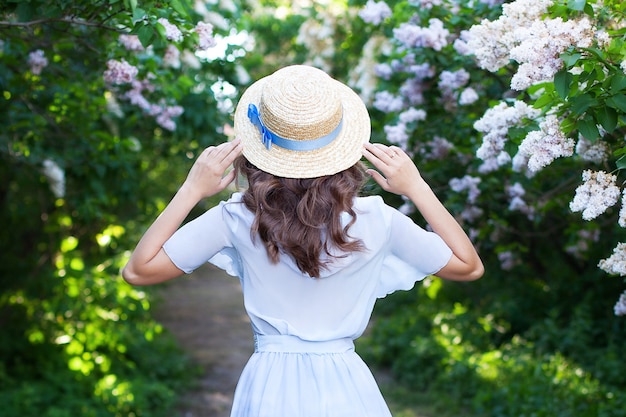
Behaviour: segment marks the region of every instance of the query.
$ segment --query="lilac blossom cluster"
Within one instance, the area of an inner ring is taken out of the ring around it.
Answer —
[[[172,118],[180,116],[183,112],[182,106],[168,106],[162,103],[158,104],[151,103],[145,96],[143,92],[153,92],[155,87],[150,80],[155,77],[149,73],[147,79],[141,80],[134,80],[131,84],[131,89],[126,92],[123,97],[127,99],[132,104],[138,107],[146,114],[155,118],[156,122],[165,129],[172,131],[176,130],[176,124]]]
[[[165,18],[160,18],[156,21],[165,29],[165,37],[169,40],[175,42],[181,42],[183,39],[183,34],[177,26],[171,23]]]
[[[399,114],[397,125],[387,125],[383,127],[388,141],[401,147],[406,150],[408,147],[409,132],[412,130],[410,126],[415,123],[426,119],[426,112],[420,109],[410,108]]]
[[[448,45],[448,39],[450,32],[445,28],[443,22],[439,19],[433,18],[429,20],[429,27],[421,27],[414,23],[409,22],[403,23],[397,28],[393,28],[394,39],[407,49],[418,48],[431,48],[437,51],[441,51],[444,47]]]
[[[537,83],[550,80],[564,65],[559,55],[571,46],[584,47],[591,46],[596,30],[587,17],[564,22],[561,18],[542,18],[549,6],[553,4],[553,0],[518,0],[502,6],[503,12],[501,17],[494,21],[484,21],[479,25],[473,26],[462,38],[468,53],[475,56],[480,67],[493,72],[507,65],[513,60],[520,64],[511,81],[511,88],[521,91]]]
[[[374,25],[378,25],[384,21],[384,20],[392,15],[392,12],[389,6],[383,1],[377,2],[373,0],[368,0],[364,8],[359,11],[358,15],[364,22],[369,23]]]
[[[136,52],[141,52],[145,50],[139,39],[138,35],[123,34],[119,36],[118,41],[127,51]]]
[[[605,142],[600,140],[593,142],[589,141],[580,134],[575,150],[578,155],[585,161],[597,163],[601,163],[605,162],[610,153],[609,145]]]
[[[576,232],[577,239],[575,243],[569,245],[565,248],[566,252],[578,258],[582,257],[590,248],[592,242],[598,242],[600,237],[600,231],[597,229],[591,230],[583,229]]]
[[[529,132],[520,145],[517,153],[513,159],[513,169],[520,171],[524,168],[528,170],[529,174],[533,175],[550,164],[556,159],[560,157],[567,157],[573,155],[574,149],[574,141],[566,136],[560,129],[560,124],[556,116],[552,115],[548,115],[540,124],[540,130]]]
[[[484,161],[478,172],[485,173],[490,172],[495,170],[511,161],[511,157],[504,149],[507,139],[508,131],[511,127],[520,126],[525,119],[534,119],[540,114],[539,110],[533,108],[524,102],[517,100],[510,106],[504,101],[486,111],[482,118],[475,122],[473,127],[478,131],[484,133],[483,142],[476,152],[476,156]]]
[[[626,276],[626,243],[618,243],[614,249],[612,255],[608,258],[600,260],[598,264],[599,268],[610,274]]]
[[[215,46],[217,43],[213,35],[213,25],[203,22],[198,22],[194,30],[195,33],[197,33],[199,39],[198,44],[198,49],[202,50],[206,50]]]
[[[594,219],[604,212],[610,207],[616,204],[620,195],[620,189],[616,185],[617,177],[604,171],[598,171],[584,170],[582,176],[583,184],[579,185],[576,190],[574,198],[570,203],[570,209],[574,212],[582,212],[582,218],[588,221]]]
[[[56,162],[50,159],[43,160],[41,171],[43,175],[47,178],[49,185],[50,189],[56,198],[63,198],[65,195],[65,173],[59,166]]]
[[[513,184],[506,187],[507,194],[509,199],[509,210],[514,211],[518,211],[525,214],[529,219],[533,219],[535,212],[534,208],[528,205],[522,197],[524,196],[526,192],[522,185],[518,182]]]
[[[45,55],[43,50],[39,49],[29,53],[28,58],[28,63],[30,70],[33,75],[40,75],[43,69],[48,65],[48,61]]]
[[[136,77],[138,73],[138,68],[130,64],[125,60],[120,61],[111,59],[107,61],[107,70],[105,70],[103,76],[104,80],[107,84],[118,85],[131,83]]]
[[[476,206],[475,204],[482,191],[477,187],[481,183],[481,178],[468,175],[461,178],[453,178],[449,181],[449,185],[452,191],[459,193],[463,192],[467,192],[467,199],[465,208],[461,214],[461,218],[470,222],[482,216],[483,210]]]
[[[457,103],[461,105],[468,105],[473,103],[479,99],[478,95],[475,90],[470,87],[463,89],[463,87],[467,85],[470,79],[470,74],[464,68],[456,71],[442,71],[439,77],[438,87],[441,92],[445,109],[450,111],[456,107]]]

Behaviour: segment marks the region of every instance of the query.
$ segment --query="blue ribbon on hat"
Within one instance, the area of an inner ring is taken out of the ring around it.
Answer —
[[[253,124],[258,128],[261,134],[261,139],[266,148],[269,150],[273,144],[282,148],[295,151],[308,151],[321,148],[331,143],[338,135],[341,131],[342,128],[343,118],[335,129],[328,134],[316,139],[310,140],[293,140],[281,137],[269,130],[262,121],[257,107],[253,104],[249,104],[248,109],[248,117]]]

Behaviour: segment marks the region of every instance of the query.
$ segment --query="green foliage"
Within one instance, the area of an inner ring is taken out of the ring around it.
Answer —
[[[166,415],[191,374],[191,365],[158,323],[150,317],[150,293],[133,289],[120,278],[119,269],[147,223],[153,219],[184,178],[193,157],[205,147],[226,140],[223,127],[229,123],[228,102],[238,82],[233,54],[239,47],[235,45],[210,60],[195,56],[200,39],[194,28],[210,13],[195,10],[188,0],[157,1],[113,0],[100,1],[4,1],[0,6],[0,176],[0,222],[6,226],[0,232],[0,402],[6,415],[77,416]],[[109,60],[124,61],[136,68],[135,84],[106,81]],[[215,25],[213,35],[222,39],[234,25],[238,10],[211,10],[225,27]],[[161,18],[176,26],[182,33],[180,42],[169,39]],[[138,34],[142,49],[125,48],[121,35]],[[138,82],[146,105],[130,100]],[[164,113],[178,105],[184,109],[182,115]],[[168,52],[181,59],[165,59]]]
[[[511,79],[521,63],[512,62],[493,72],[480,68],[473,56],[459,54],[452,42],[483,19],[494,20],[501,15],[502,7],[467,1],[443,2],[426,7],[419,2],[387,1],[393,13],[379,24],[365,24],[357,14],[366,1],[348,1],[348,8],[334,16],[308,11],[302,14],[321,23],[327,44],[296,60],[317,64],[358,89],[370,108],[373,141],[390,143],[386,129],[401,125],[400,113],[412,107],[426,111],[426,120],[405,124],[407,140],[398,144],[411,153],[423,176],[474,239],[486,266],[486,276],[478,283],[452,284],[434,280],[413,291],[390,296],[378,304],[371,332],[358,348],[370,362],[390,368],[412,391],[431,392],[433,398],[441,397],[461,415],[509,416],[598,416],[623,415],[624,367],[619,358],[626,342],[623,319],[613,315],[613,306],[624,286],[621,279],[607,278],[597,265],[626,235],[617,225],[618,209],[610,207],[599,221],[587,222],[569,208],[583,169],[612,171],[626,167],[624,83],[624,3],[612,1],[556,1],[545,16],[567,20],[588,16],[611,40],[605,45],[595,38],[589,48],[570,48],[561,55],[565,67],[552,79],[519,91],[511,90]],[[481,173],[482,161],[475,156],[484,136],[474,125],[488,110],[500,103],[511,105],[517,100],[540,110],[539,118],[522,120],[507,131],[503,151],[513,158],[529,132],[537,131],[547,113],[558,116],[563,133],[577,142],[579,134],[593,143],[603,140],[613,155],[601,162],[591,162],[577,155],[556,160],[536,174],[506,165]],[[402,45],[393,32],[406,22],[424,28],[436,17],[448,31],[448,42],[440,48]],[[282,26],[280,39],[264,29],[254,32],[260,57],[266,51],[285,50],[297,43],[304,27]],[[461,105],[457,90],[451,96],[438,86],[443,73],[465,70],[470,76],[466,85],[479,93],[477,101]],[[403,99],[402,110],[385,112],[373,106],[375,92],[385,91]],[[415,77],[416,66],[426,65],[431,73],[415,84],[422,97],[409,103],[411,95],[403,91]],[[477,193],[451,190],[450,179],[475,178]],[[510,188],[521,185],[525,209],[513,209]],[[444,138],[452,145],[446,154],[433,156],[435,138]],[[388,64],[394,69],[388,78],[377,77],[373,70],[377,64]],[[411,209],[401,197],[382,194],[389,204]],[[383,193],[375,185],[369,184],[366,192]],[[326,51],[337,59],[320,59]],[[339,31],[333,22],[344,22]],[[281,18],[270,17],[277,26]]]

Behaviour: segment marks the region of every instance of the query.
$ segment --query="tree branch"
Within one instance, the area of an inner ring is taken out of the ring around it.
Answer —
[[[47,18],[24,22],[20,22],[0,21],[0,26],[21,27],[29,27],[38,25],[42,24],[53,23],[63,23],[79,25],[84,26],[88,26],[101,28],[118,32],[120,32],[120,30],[116,28],[102,24],[102,23],[75,19],[71,18]]]

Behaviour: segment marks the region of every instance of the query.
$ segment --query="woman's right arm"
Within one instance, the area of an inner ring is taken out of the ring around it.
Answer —
[[[424,181],[412,160],[403,150],[394,146],[388,147],[381,144],[365,143],[364,155],[379,171],[371,169],[367,171],[384,190],[408,197],[415,205],[434,232],[439,235],[453,252],[451,259],[436,275],[442,278],[461,281],[468,281],[480,278],[484,272],[483,264],[471,241],[459,224],[438,199],[428,184]]]
[[[225,189],[234,179],[236,174],[234,170],[224,176],[227,169],[241,152],[242,148],[239,139],[205,149],[195,162],[183,184],[168,205],[143,235],[122,271],[122,275],[127,282],[134,285],[149,285],[165,281],[184,274],[174,264],[162,248],[164,243],[173,235],[196,204],[202,199],[215,194]]]

